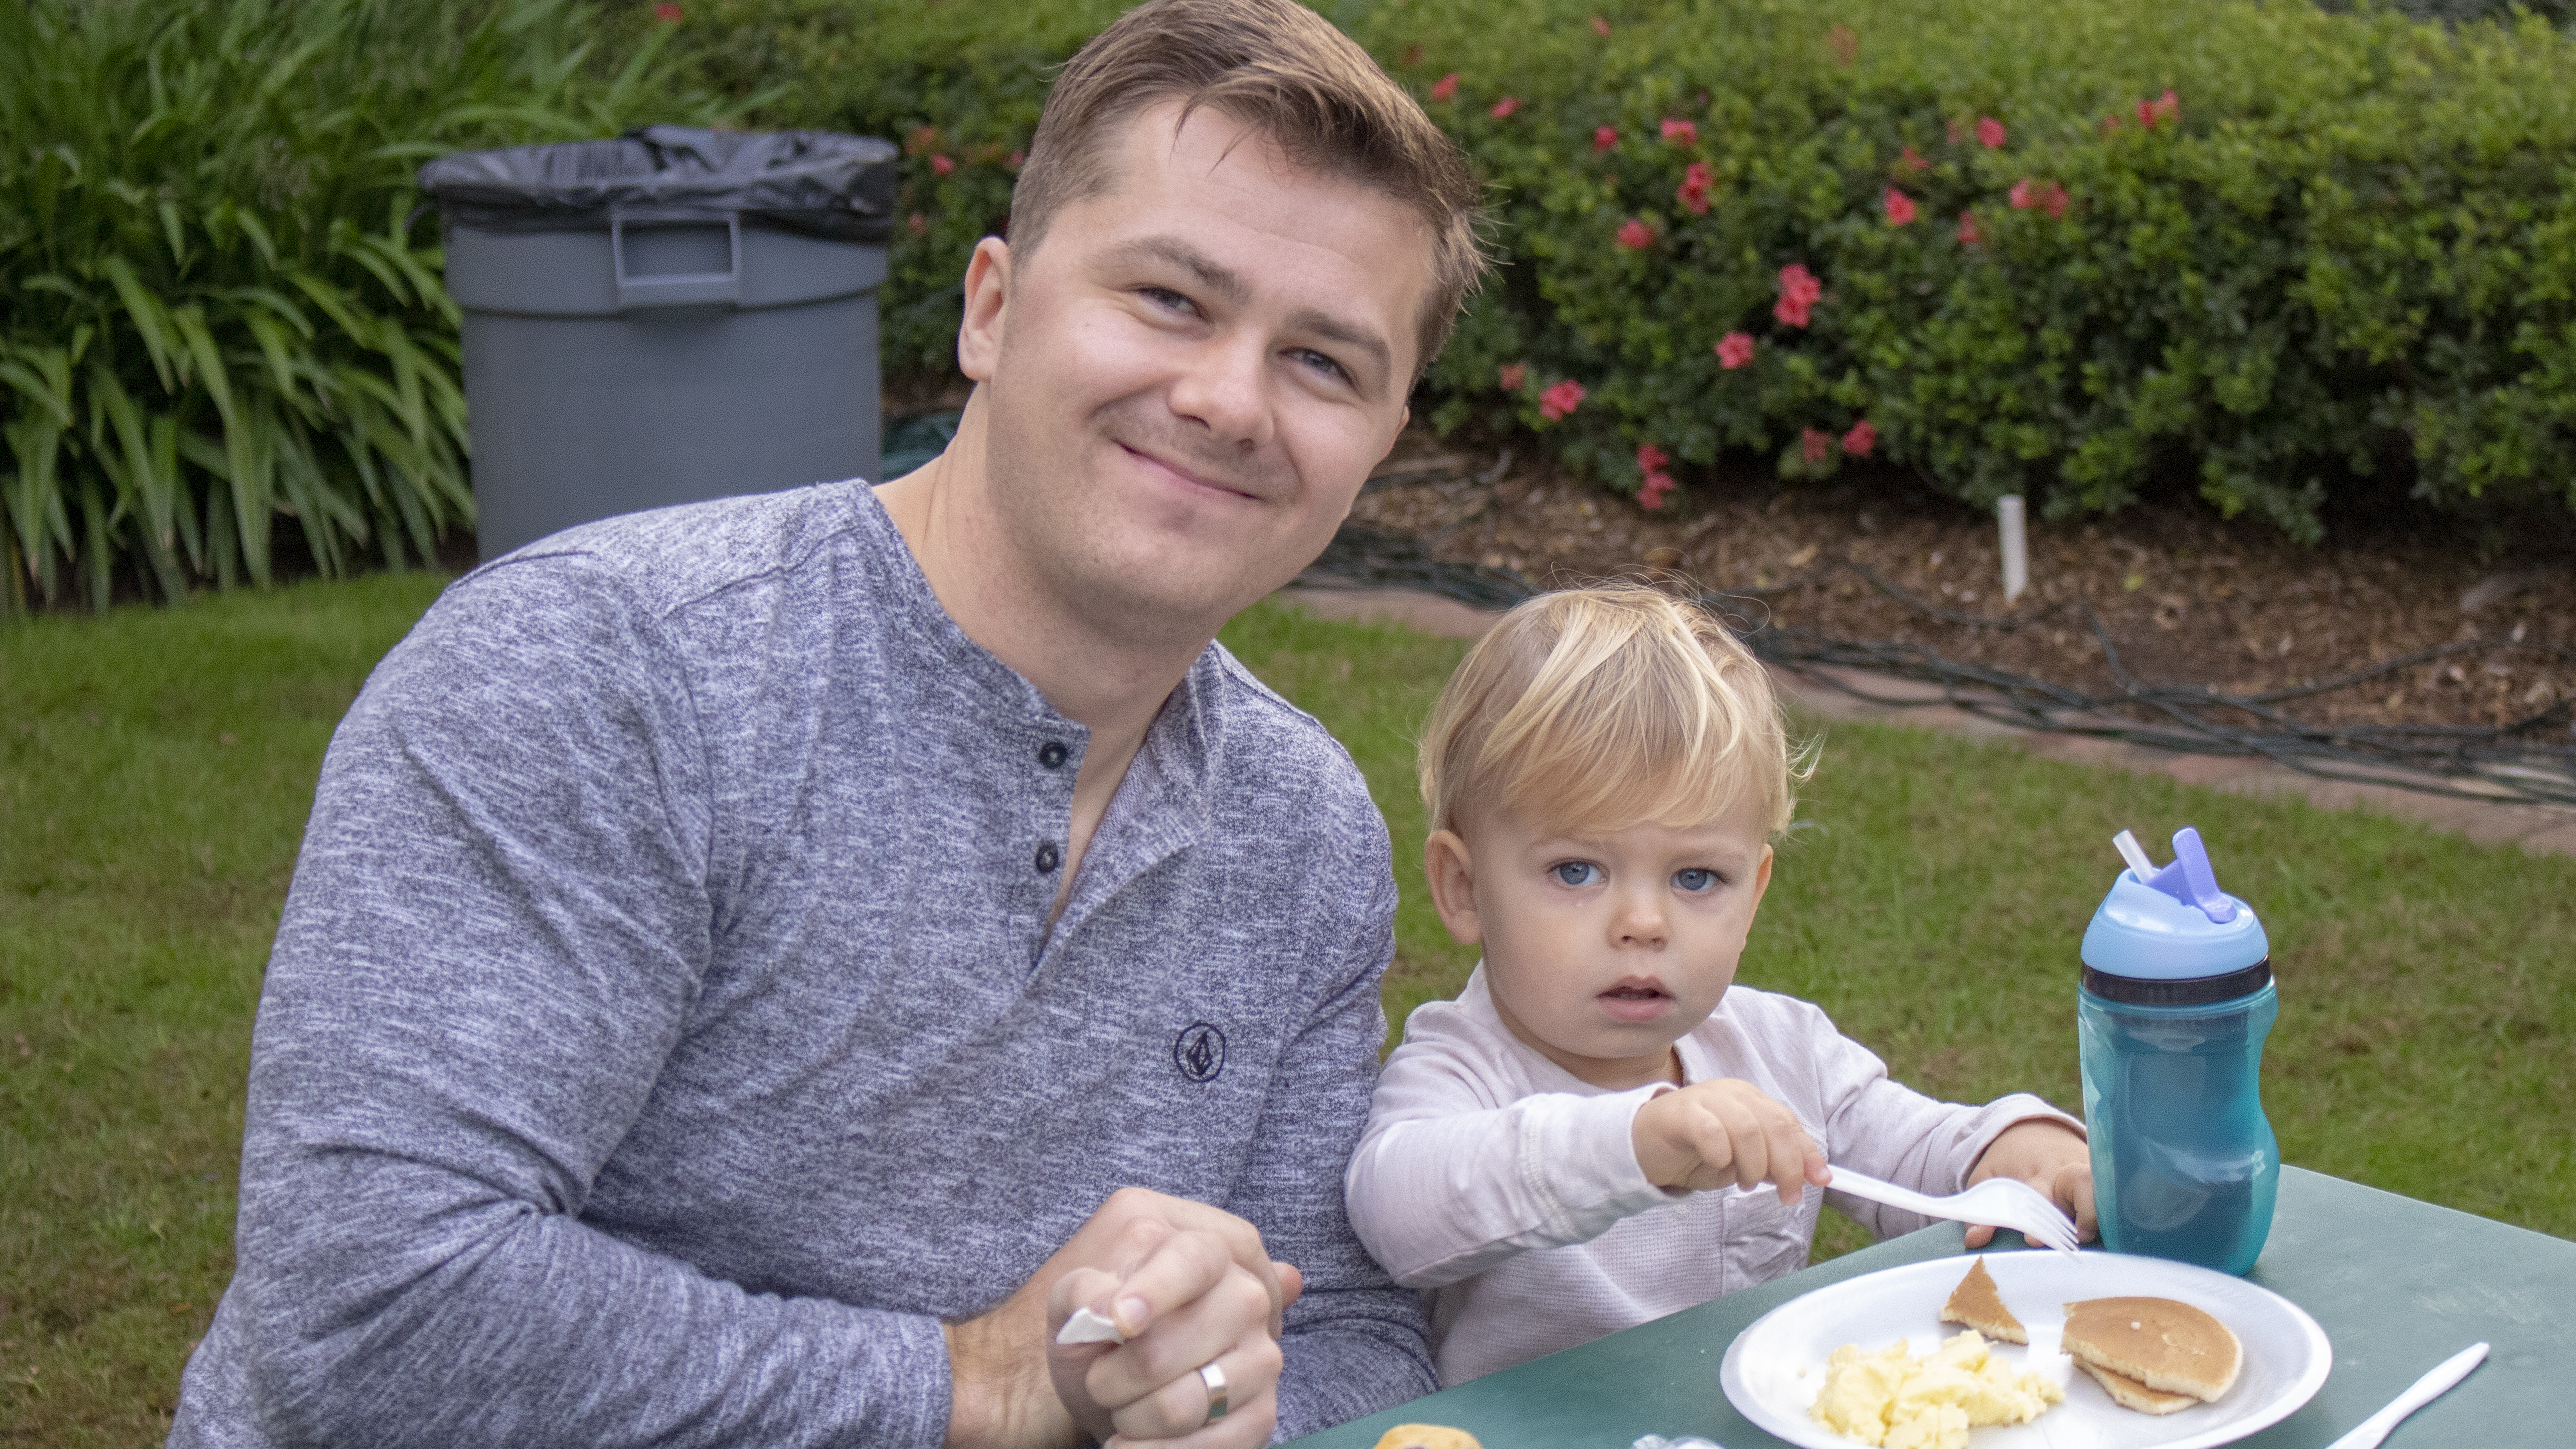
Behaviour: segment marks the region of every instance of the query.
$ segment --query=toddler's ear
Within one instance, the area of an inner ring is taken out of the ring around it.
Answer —
[[[1466,842],[1456,833],[1446,829],[1434,832],[1426,842],[1424,868],[1435,908],[1452,937],[1464,945],[1481,944],[1481,924],[1475,903],[1471,856]]]

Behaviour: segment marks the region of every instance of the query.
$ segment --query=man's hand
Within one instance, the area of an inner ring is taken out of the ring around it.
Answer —
[[[2057,1120],[2031,1119],[2015,1123],[1991,1141],[1968,1176],[1969,1187],[1997,1175],[2021,1180],[2050,1198],[2075,1221],[2080,1241],[2096,1238],[2098,1225],[2088,1144],[2083,1136]],[[1984,1248],[1997,1230],[1991,1225],[1975,1225],[1966,1230],[1965,1247]]]
[[[1806,1134],[1790,1109],[1741,1080],[1722,1079],[1697,1083],[1652,1098],[1639,1108],[1632,1125],[1632,1139],[1639,1163],[1650,1180],[1661,1187],[1701,1190],[1733,1185],[1751,1188],[1762,1182],[1775,1183],[1783,1205],[1794,1205],[1807,1183],[1826,1183],[1826,1158]]]
[[[953,1382],[949,1446],[1012,1449],[1078,1444],[1086,1437],[1128,1443],[1180,1440],[1193,1449],[1265,1445],[1275,1424],[1281,1314],[1303,1287],[1296,1268],[1269,1260],[1256,1229],[1237,1217],[1205,1205],[1132,1187],[1118,1192],[1018,1291],[986,1315],[948,1328]],[[1123,1344],[1056,1345],[1054,1335],[1077,1306],[1108,1317],[1129,1340]],[[1230,1413],[1211,1423],[1208,1389],[1197,1370],[1212,1361],[1225,1378]]]

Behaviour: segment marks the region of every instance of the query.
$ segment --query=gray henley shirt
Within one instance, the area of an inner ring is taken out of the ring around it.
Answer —
[[[1375,1077],[1394,894],[1384,827],[1350,759],[1325,732],[1212,645],[1162,709],[1095,836],[1059,925],[1047,930],[1086,732],[952,624],[871,492],[849,483],[615,519],[537,543],[458,581],[379,667],[333,739],[268,971],[254,1033],[234,1278],[185,1376],[173,1445],[937,1445],[951,1397],[939,1322],[984,1312],[1026,1279],[1120,1185],[1140,1185],[1235,1211],[1307,1277],[1284,1336],[1283,1438],[1377,1410],[1434,1388],[1418,1309],[1354,1240],[1340,1192]]]

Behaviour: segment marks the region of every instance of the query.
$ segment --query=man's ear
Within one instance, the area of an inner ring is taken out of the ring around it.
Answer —
[[[1425,843],[1425,868],[1434,906],[1452,937],[1464,945],[1481,944],[1481,921],[1475,905],[1471,856],[1466,842],[1457,833],[1445,829],[1433,833]]]
[[[996,370],[1003,339],[1012,273],[1012,257],[1008,243],[998,236],[987,236],[978,243],[968,265],[963,284],[963,313],[957,345],[959,371],[975,382],[989,381]]]

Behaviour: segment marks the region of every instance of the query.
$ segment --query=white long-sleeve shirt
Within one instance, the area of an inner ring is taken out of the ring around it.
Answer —
[[[1774,1190],[1669,1192],[1648,1181],[1633,1149],[1632,1116],[1668,1083],[1612,1093],[1581,1081],[1512,1035],[1496,1013],[1480,966],[1458,999],[1416,1008],[1376,1087],[1370,1122],[1345,1175],[1349,1216],[1360,1238],[1399,1283],[1425,1291],[1440,1378],[1446,1387],[1693,1306],[1804,1267],[1821,1206],[1827,1201],[1883,1238],[1924,1226],[1922,1217],[1808,1185],[1795,1208],[1783,1207]],[[1789,1108],[1832,1163],[1931,1194],[1956,1193],[1987,1144],[2014,1122],[2041,1117],[2082,1129],[2082,1123],[2033,1096],[2013,1093],[1981,1108],[1938,1102],[1890,1080],[1878,1057],[1842,1035],[1816,1005],[1736,985],[1707,1020],[1676,1043],[1686,1082],[1740,1078]]]

